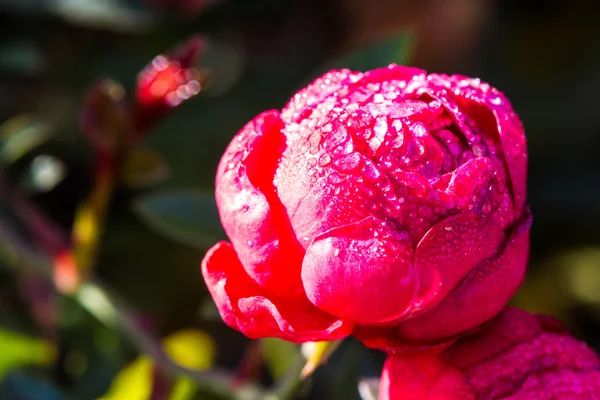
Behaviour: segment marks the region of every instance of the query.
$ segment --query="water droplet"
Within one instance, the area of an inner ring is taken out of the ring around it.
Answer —
[[[490,102],[495,105],[500,105],[502,103],[502,99],[498,96],[494,95],[495,96],[490,96],[489,99]]]
[[[247,242],[247,246],[250,247],[252,247],[254,243],[253,242],[252,240],[248,240]]]
[[[332,171],[329,175],[328,177],[328,181],[332,184],[337,184],[341,183],[344,179],[340,174],[335,171]]]
[[[359,153],[353,153],[343,158],[339,159],[334,162],[334,167],[340,171],[347,173],[355,170],[359,168],[361,164],[362,160]]]
[[[247,212],[249,210],[249,206],[248,205],[244,205],[242,208],[242,209],[243,212]]]
[[[383,138],[387,132],[388,126],[387,121],[382,118],[377,120],[373,128],[375,133],[379,138]]]
[[[340,254],[340,249],[338,249],[336,248],[333,253],[334,257],[338,257]]]
[[[381,179],[382,178],[382,174],[379,170],[374,164],[374,163],[369,160],[368,159],[363,168],[363,174],[366,180],[373,182],[375,182]]]
[[[327,166],[327,165],[331,163],[331,156],[328,154],[322,154],[318,161],[318,165],[321,167]]]
[[[310,154],[316,154],[319,150],[319,145],[321,141],[321,137],[320,133],[316,132],[315,132],[310,135],[308,139],[309,145],[309,150]]]

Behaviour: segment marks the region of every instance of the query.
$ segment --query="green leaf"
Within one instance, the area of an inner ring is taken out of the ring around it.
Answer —
[[[119,32],[141,32],[149,29],[153,21],[149,13],[127,6],[127,3],[119,0],[105,0],[101,1],[89,0],[59,0],[48,3],[48,9],[70,22],[83,25],[87,27],[92,27],[108,29]]]
[[[387,66],[393,63],[401,65],[406,65],[410,63],[411,56],[414,39],[413,34],[409,32],[406,32],[401,34],[391,37],[359,50],[328,61],[316,69],[307,80],[303,86],[305,86],[317,77],[330,70],[347,68],[351,70],[366,71],[373,69]]]
[[[384,67],[392,63],[399,64],[407,64],[409,61],[413,40],[413,35],[409,33],[405,33],[386,39],[380,42],[334,61],[333,68],[348,68],[352,70],[367,71],[375,68]]]
[[[6,330],[0,328],[0,379],[9,372],[20,367],[33,365],[42,366],[51,364],[56,359],[56,350],[54,345],[49,342]]]
[[[38,116],[30,114],[22,114],[9,119],[0,126],[0,138],[1,142],[0,155],[0,161],[12,164],[31,151],[45,143],[50,139],[52,129],[49,124],[41,120]]]
[[[8,376],[4,379],[0,388],[0,399],[23,400],[38,400],[42,399],[47,400],[64,400],[68,399],[49,383],[20,373],[15,373]]]
[[[181,190],[144,196],[136,200],[134,204],[134,209],[140,218],[150,227],[182,243],[204,250],[216,242],[225,238],[224,232],[221,226],[214,196],[198,192]]]
[[[165,338],[162,342],[166,352],[176,362],[188,368],[202,370],[210,368],[215,360],[215,344],[212,338],[202,331],[189,329],[177,332]],[[149,399],[151,394],[154,364],[150,358],[144,355],[137,358],[121,370],[115,378],[108,391],[100,400],[144,400]],[[175,380],[169,400],[187,400],[192,398],[197,388],[196,383],[184,376]]]
[[[261,348],[266,364],[274,379],[277,380],[284,376],[286,372],[294,363],[300,351],[300,346],[280,339],[272,338],[263,338],[261,341]]]

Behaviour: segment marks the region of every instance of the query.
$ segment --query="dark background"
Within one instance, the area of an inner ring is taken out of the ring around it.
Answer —
[[[0,167],[11,186],[21,186],[33,202],[68,231],[72,223],[75,207],[89,189],[92,170],[91,152],[78,127],[79,106],[88,87],[101,76],[115,79],[133,89],[137,74],[155,55],[168,51],[191,34],[204,34],[211,45],[201,64],[212,71],[211,87],[178,108],[155,128],[144,144],[162,154],[171,171],[169,179],[149,188],[118,187],[108,217],[96,275],[150,321],[161,337],[191,326],[203,330],[216,339],[217,365],[235,370],[241,359],[248,360],[248,339],[224,326],[214,311],[199,272],[204,246],[186,246],[149,227],[131,207],[138,198],[172,188],[188,188],[211,194],[216,165],[226,145],[243,124],[263,110],[280,107],[321,66],[342,55],[372,46],[381,40],[410,32],[411,42],[408,63],[434,72],[457,73],[479,77],[505,92],[525,125],[529,147],[529,201],[534,215],[531,264],[527,280],[513,302],[527,310],[555,315],[595,348],[600,348],[600,106],[600,11],[595,0],[416,0],[224,0],[217,2],[198,0],[0,0],[0,122],[33,116],[47,124],[51,137],[14,163],[4,162]],[[52,306],[58,317],[48,321],[32,307],[26,273],[17,268],[0,269],[0,328],[46,339],[57,345],[58,357],[46,366],[22,366],[0,377],[0,398],[50,398],[50,388],[33,397],[17,397],[19,379],[50,383],[56,390],[75,399],[92,399],[104,394],[118,371],[138,354],[125,336],[99,323],[71,299],[53,295]],[[348,340],[302,391],[306,399],[359,399],[355,384],[360,376],[378,376],[383,356]],[[54,188],[44,191],[26,185],[32,162],[40,155],[50,155],[63,162],[67,174]],[[268,384],[273,376],[259,365],[251,375]],[[11,202],[4,202],[0,216],[11,216]],[[10,343],[0,338],[0,361]],[[216,218],[210,207],[206,219]]]

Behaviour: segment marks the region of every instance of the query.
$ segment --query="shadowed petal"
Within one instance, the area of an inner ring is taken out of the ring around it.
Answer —
[[[524,276],[528,257],[530,217],[517,226],[514,230],[505,247],[504,251],[497,257],[483,262],[472,270],[461,282],[442,302],[422,316],[417,316],[398,326],[398,333],[408,341],[435,342],[443,338],[465,332],[495,316],[504,308],[521,283]]]

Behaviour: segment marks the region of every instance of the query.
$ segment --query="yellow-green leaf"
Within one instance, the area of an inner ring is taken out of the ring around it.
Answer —
[[[210,368],[214,362],[215,354],[215,344],[212,338],[207,334],[198,330],[189,329],[177,332],[164,339],[162,343],[167,354],[176,362],[188,368],[202,370]],[[151,395],[154,364],[148,356],[143,355],[136,359],[120,371],[113,381],[107,393],[101,400],[148,400]],[[195,383],[187,378],[178,378],[174,384],[169,400],[187,400],[191,399],[196,389]]]
[[[341,344],[341,340],[336,341],[331,341],[309,342],[302,344],[302,352],[307,361],[301,373],[301,377],[305,378],[312,374],[317,367],[325,363],[338,346]]]
[[[282,377],[289,368],[290,368],[300,351],[300,346],[296,344],[275,338],[265,338],[261,340],[261,349],[267,366],[274,379],[278,379]]]
[[[0,140],[3,142],[0,150],[0,160],[9,163],[15,162],[34,149],[49,140],[51,135],[51,128],[48,123],[41,120],[38,116],[30,114],[22,114],[9,119],[0,126]]]
[[[55,346],[50,342],[2,329],[0,329],[0,379],[10,371],[23,366],[35,365],[42,366],[51,364],[55,360],[57,352]]]

